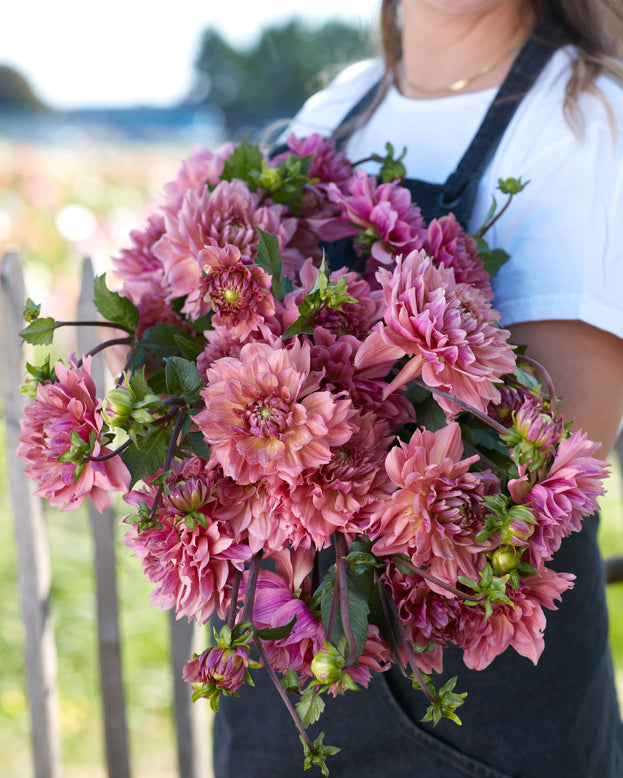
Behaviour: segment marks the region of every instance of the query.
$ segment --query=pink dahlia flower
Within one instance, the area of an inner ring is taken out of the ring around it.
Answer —
[[[119,456],[101,461],[94,461],[89,457],[100,457],[110,453],[110,449],[101,446],[100,439],[103,423],[100,413],[101,401],[96,396],[96,388],[90,374],[90,358],[85,358],[82,368],[78,367],[75,357],[71,354],[68,367],[59,361],[55,363],[56,381],[37,385],[36,400],[26,407],[24,417],[20,423],[21,431],[17,455],[26,462],[25,474],[40,484],[36,494],[46,499],[50,504],[65,510],[75,509],[89,496],[100,513],[110,505],[109,491],[127,491],[130,483],[130,474]]]
[[[259,267],[244,262],[237,247],[232,245],[228,245],[223,248],[210,246],[199,252],[197,260],[202,272],[196,288],[189,295],[182,310],[193,320],[205,315],[211,310],[215,312],[212,321],[214,325],[227,327],[231,332],[231,336],[243,340],[267,318],[273,315],[275,311],[274,301],[271,290],[272,277]]]
[[[207,686],[211,693],[206,696],[218,696],[219,691],[230,695],[235,694],[247,678],[250,659],[248,646],[240,646],[222,647],[216,644],[207,649],[199,655],[185,664],[182,675],[186,682],[195,684],[199,687]]]
[[[284,580],[278,574],[265,570],[261,570],[258,578],[253,609],[253,626],[258,629],[284,627],[296,616],[296,623],[287,637],[272,641],[262,641],[269,660],[276,671],[285,673],[288,670],[309,674],[309,667],[314,655],[322,648],[325,640],[325,633],[322,624],[309,609],[303,600],[296,596]],[[242,580],[239,597],[244,598],[247,575]]]
[[[521,579],[519,591],[507,586],[507,593],[513,604],[498,604],[494,606],[492,615],[486,620],[484,608],[462,606],[453,640],[464,650],[464,662],[470,669],[481,670],[487,667],[494,658],[511,646],[521,655],[527,657],[536,665],[544,647],[543,632],[547,623],[543,609],[556,609],[555,601],[560,600],[562,593],[572,587],[574,575],[555,572],[546,568],[539,568],[534,576]]]
[[[289,348],[259,343],[247,343],[241,350],[239,359],[225,358],[217,361],[207,371],[208,385],[202,393],[206,408],[195,416],[195,421],[212,448],[212,455],[221,464],[224,474],[243,484],[249,484],[268,476],[276,475],[292,483],[307,468],[315,468],[330,461],[332,447],[344,444],[354,431],[347,419],[351,404],[349,399],[337,399],[330,392],[317,391],[319,380],[310,370],[310,347],[297,341]]]
[[[138,532],[132,525],[124,537],[124,542],[141,561],[146,578],[157,585],[151,595],[152,604],[163,610],[175,608],[178,618],[183,616],[205,624],[216,608],[223,618],[229,605],[230,583],[236,570],[241,570],[252,555],[248,545],[237,541],[228,523],[218,518],[218,503],[212,496],[211,468],[205,461],[195,458],[173,467],[173,472],[167,479],[167,495],[162,501],[155,518],[161,525]],[[152,506],[157,493],[157,486],[148,483],[143,490],[134,490],[125,499],[131,504]]]
[[[189,189],[200,189],[206,184],[214,186],[218,183],[224,167],[224,163],[234,150],[234,144],[229,142],[222,145],[214,151],[209,150],[203,147],[196,147],[180,167],[176,179],[166,184],[164,188],[166,197],[165,209],[172,213],[177,212],[181,206],[184,196]]]
[[[335,143],[333,139],[314,133],[302,139],[291,133],[286,138],[287,145],[292,153],[299,157],[313,156],[309,171],[309,177],[317,179],[323,183],[333,182],[339,185],[347,182],[352,174],[353,168],[345,153],[336,151]],[[277,164],[286,159],[291,153],[286,152],[274,158],[273,163]]]
[[[363,526],[369,522],[371,513],[387,498],[393,487],[385,472],[384,464],[386,451],[392,440],[386,423],[380,421],[371,413],[354,415],[350,420],[356,430],[347,443],[333,449],[331,460],[318,468],[303,472],[297,482],[288,488],[283,497],[284,509],[290,517],[294,546],[310,547],[311,542],[318,550],[330,546],[332,533],[339,530],[349,536],[360,534]]]
[[[515,372],[515,360],[512,348],[507,341],[510,333],[499,328],[497,321],[499,317],[476,288],[466,284],[456,284],[451,268],[437,268],[423,250],[398,259],[396,269],[392,274],[381,268],[377,275],[383,287],[387,306],[384,321],[366,340],[357,354],[356,365],[361,368],[398,359],[406,355],[412,357],[386,389],[386,394],[405,386],[409,381],[421,376],[425,384],[433,390],[438,387],[484,412],[488,403],[499,401],[500,395],[496,385],[504,374]],[[457,412],[456,405],[437,396],[439,403],[449,415]]]
[[[583,432],[575,432],[568,438],[560,442],[547,476],[527,490],[525,483],[522,495],[520,491],[521,483],[508,484],[515,497],[523,497],[522,502],[530,507],[536,518],[534,531],[529,541],[531,563],[537,566],[550,559],[559,548],[563,538],[568,537],[571,533],[580,531],[583,518],[598,510],[598,498],[605,493],[604,483],[610,466],[592,456],[600,445],[590,441]]]
[[[476,241],[466,233],[452,214],[437,219],[433,219],[428,226],[424,243],[422,247],[438,266],[451,267],[454,271],[456,282],[469,284],[478,288],[486,300],[490,301],[494,298],[489,276],[484,267],[483,261],[479,258]]]
[[[221,181],[212,191],[206,186],[188,191],[178,212],[165,214],[166,232],[153,248],[154,252],[163,264],[167,280],[171,288],[171,297],[176,298],[192,293],[199,283],[201,272],[200,252],[208,246],[223,247],[234,244],[244,257],[251,260],[255,258],[259,237],[257,227],[277,235],[283,248],[296,227],[294,220],[283,219],[285,208],[280,205],[260,206],[257,195],[252,193],[242,181]]]
[[[137,306],[146,298],[154,296],[164,298],[167,294],[167,290],[162,263],[153,253],[153,246],[161,238],[165,231],[164,216],[159,213],[154,213],[148,219],[146,230],[135,230],[130,233],[132,247],[121,251],[119,256],[112,259],[115,270],[115,275],[124,282],[123,291]]]
[[[386,462],[387,473],[398,488],[392,495],[390,502],[382,507],[368,531],[369,536],[375,540],[374,553],[378,556],[389,556],[393,554],[406,554],[416,567],[427,566],[433,575],[449,584],[455,584],[458,576],[463,575],[474,578],[479,568],[483,546],[475,540],[483,522],[482,500],[484,485],[478,474],[468,472],[470,466],[478,459],[478,455],[461,460],[463,452],[460,426],[454,421],[436,432],[416,430],[408,443],[401,443],[389,451]]]

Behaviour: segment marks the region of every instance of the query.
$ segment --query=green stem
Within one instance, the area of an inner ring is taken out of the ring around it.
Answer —
[[[355,638],[350,621],[348,602],[348,585],[345,558],[346,554],[346,543],[343,533],[335,531],[336,558],[336,586],[339,590],[339,596],[342,627],[348,643],[349,648],[349,652],[344,664],[344,668],[350,667],[357,660],[357,647]]]
[[[243,612],[241,618],[242,622],[252,622],[253,616],[253,608],[257,583],[263,552],[262,549],[252,557],[249,567]]]
[[[470,595],[447,583],[438,578],[427,571],[417,567],[402,556],[398,556],[396,560],[417,575],[462,599],[478,602],[482,600],[483,596]]]

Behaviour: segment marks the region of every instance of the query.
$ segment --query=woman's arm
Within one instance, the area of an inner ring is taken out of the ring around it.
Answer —
[[[507,328],[511,331],[511,342],[528,347],[527,354],[542,363],[552,377],[563,417],[566,422],[572,421],[575,429],[583,429],[591,440],[602,443],[597,455],[605,458],[614,445],[623,411],[623,339],[580,321],[551,320],[516,324]]]

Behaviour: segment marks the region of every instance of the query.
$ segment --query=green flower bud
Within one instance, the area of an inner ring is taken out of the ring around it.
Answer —
[[[344,660],[340,655],[335,647],[328,643],[325,643],[325,648],[317,653],[314,657],[311,663],[311,669],[315,678],[322,683],[331,685],[342,680],[342,671]]]

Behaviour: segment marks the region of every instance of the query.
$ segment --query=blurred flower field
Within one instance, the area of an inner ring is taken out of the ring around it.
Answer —
[[[0,139],[0,256],[8,249],[18,250],[23,258],[29,295],[42,305],[42,313],[54,311],[56,318],[73,318],[82,256],[92,256],[98,273],[107,269],[109,257],[128,244],[130,229],[141,228],[158,201],[164,184],[175,176],[179,163],[192,149],[169,145],[93,143],[78,135],[73,142],[61,146],[20,144]],[[91,535],[86,511],[64,513],[48,510],[48,529],[53,561],[53,607],[59,655],[59,677],[66,778],[103,778],[105,774],[97,680]],[[167,616],[148,607],[149,589],[138,564],[119,541],[118,564],[126,690],[134,776],[160,778],[176,774],[171,715],[172,697],[168,651]],[[0,747],[4,778],[18,778],[31,774],[29,724],[24,673],[24,642],[17,585],[14,534],[7,493],[6,452],[0,435],[0,611]],[[610,493],[603,499],[602,546],[606,555],[623,554],[623,505],[618,467],[610,479]],[[623,583],[608,588],[611,617],[611,637],[620,697],[623,702]]]

